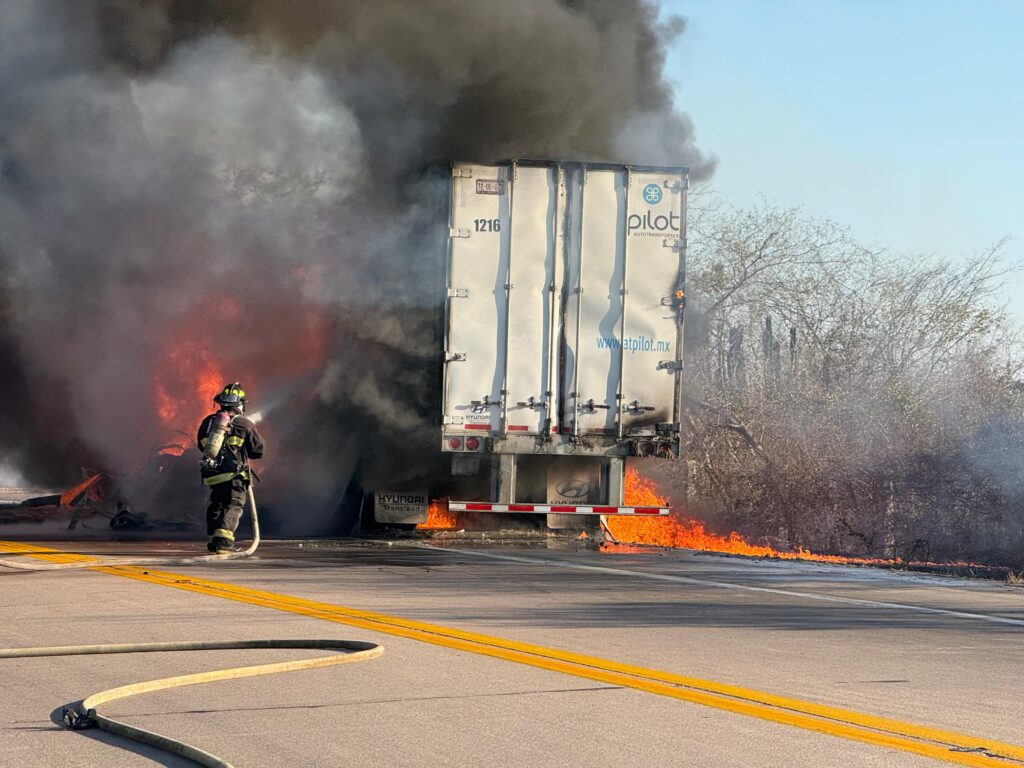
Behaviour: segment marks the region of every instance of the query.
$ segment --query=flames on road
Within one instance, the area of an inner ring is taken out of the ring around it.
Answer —
[[[735,531],[725,536],[708,532],[700,521],[682,518],[675,513],[666,517],[608,516],[605,523],[614,537],[624,544],[634,544],[692,549],[756,556],[779,556],[783,554],[770,547],[752,545]],[[626,471],[624,500],[627,505],[653,507],[668,506],[668,500],[659,492],[653,480],[642,477],[636,469],[630,468]]]
[[[725,535],[709,532],[701,522],[683,517],[674,512],[666,517],[609,516],[606,519],[607,528],[621,544],[605,543],[601,548],[610,552],[621,549],[623,545],[641,545],[691,549],[731,554],[794,560],[808,560],[839,564],[893,564],[900,561],[816,554],[806,550],[781,551],[769,546],[752,544],[735,531]],[[625,504],[637,506],[668,506],[668,502],[651,479],[643,477],[631,467],[626,473]]]
[[[602,549],[606,551],[619,551],[631,545],[681,548],[750,556],[808,560],[840,564],[890,564],[897,561],[816,554],[803,549],[795,552],[781,551],[769,546],[752,544],[736,531],[723,535],[709,532],[701,522],[681,517],[677,512],[669,516],[650,517],[610,515],[605,518],[609,530],[619,543],[604,542]],[[659,492],[653,480],[641,476],[637,470],[630,468],[626,472],[625,501],[627,505],[649,507],[668,506],[667,498]],[[436,499],[430,503],[426,522],[417,525],[418,530],[442,531],[460,529],[461,521],[458,514],[449,510],[447,499]]]
[[[977,564],[962,561],[941,563],[895,559],[852,557],[814,553],[805,549],[783,551],[767,545],[753,544],[736,531],[723,535],[708,531],[700,521],[685,518],[677,510],[667,516],[605,516],[608,531],[619,541],[613,542],[606,540],[599,547],[606,552],[622,552],[634,547],[662,547],[688,549],[719,553],[786,560],[803,560],[834,564],[888,566],[962,567],[977,570],[991,570]],[[661,493],[652,479],[643,477],[635,468],[628,468],[625,477],[625,505],[641,507],[663,507],[669,505],[667,497]],[[450,510],[446,497],[430,501],[426,522],[416,525],[418,531],[453,531],[465,528],[465,523],[459,514]],[[578,538],[587,539],[584,531]]]

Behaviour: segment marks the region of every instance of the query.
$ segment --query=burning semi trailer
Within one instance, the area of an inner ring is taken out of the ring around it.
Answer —
[[[417,523],[437,528],[454,528],[457,514],[545,515],[548,528],[564,528],[610,516],[664,517],[670,512],[666,503],[635,503],[626,495],[627,458],[678,459],[679,451],[688,169],[553,161],[513,161],[494,164],[454,163],[451,169],[443,327],[443,377],[438,430],[441,451],[450,458],[450,473],[432,488],[372,488],[377,523]]]
[[[555,529],[601,528],[606,551],[632,545],[675,547],[759,557],[889,565],[891,561],[785,551],[750,542],[736,532],[718,534],[674,508],[652,480],[627,461],[674,462],[681,454],[682,348],[685,296],[687,168],[556,161],[511,161],[488,164],[454,162],[447,174],[447,210],[434,222],[447,236],[436,244],[438,323],[433,354],[438,394],[433,426],[434,448],[413,448],[411,482],[372,482],[373,473],[341,466],[333,475],[353,478],[333,517],[328,514],[315,530],[297,529],[296,534],[344,535],[363,528],[397,525],[435,531],[499,527],[514,521]],[[62,519],[67,528],[190,534],[200,528],[205,496],[199,483],[194,431],[227,376],[216,349],[188,327],[168,329],[152,385],[162,440],[132,469],[117,474],[84,468],[81,481],[63,492],[0,507],[0,523]],[[256,399],[254,419],[301,400],[287,415],[317,413],[308,405],[328,366],[325,352],[337,323],[306,306],[301,333],[285,355],[252,357],[253,368],[285,382]],[[301,420],[291,434],[283,421],[268,420],[270,446],[313,432],[313,422]],[[273,461],[267,475],[287,487],[303,481],[284,461]],[[236,314],[239,309],[228,300],[219,311]],[[324,460],[338,464],[345,456],[331,453]]]
[[[633,390],[635,360],[676,361],[674,306],[665,305],[657,334],[636,310],[645,302],[672,301],[681,256],[660,242],[685,230],[682,192],[662,186],[663,200],[649,205],[640,198],[648,168],[557,163],[486,164],[460,193],[494,205],[454,212],[471,237],[455,239],[451,262],[457,277],[464,248],[499,242],[489,276],[502,284],[445,284],[440,236],[450,223],[434,202],[451,196],[451,174],[431,171],[449,158],[568,158],[613,162],[636,159],[668,168],[654,184],[685,177],[672,167],[689,166],[695,179],[708,179],[716,163],[696,145],[695,132],[663,73],[669,43],[685,32],[685,23],[648,0],[536,0],[493,7],[468,0],[437,4],[331,1],[306,14],[269,0],[207,4],[165,0],[132,3],[13,0],[0,30],[3,172],[0,176],[0,400],[0,473],[59,496],[102,471],[102,517],[124,501],[133,516],[155,527],[178,514],[131,478],[182,474],[184,494],[200,494],[193,432],[224,382],[244,379],[258,411],[281,391],[292,392],[261,426],[269,449],[259,494],[269,533],[292,536],[347,533],[360,509],[367,520],[376,492],[476,503],[548,503],[547,481],[571,493],[550,495],[561,506],[620,506],[620,461],[635,450],[657,456],[676,451],[678,436],[654,427],[644,436],[633,423],[672,424],[677,418],[663,392]],[[618,330],[607,283],[597,307],[594,282],[656,246],[672,264],[651,274],[652,297],[631,284],[650,265],[616,276],[625,310]],[[457,337],[480,320],[458,314],[490,295],[492,319],[478,338],[502,372]],[[519,268],[554,269],[546,302],[520,277]],[[504,481],[492,494],[490,458],[471,474],[474,454],[504,458]],[[442,425],[439,414],[473,420],[491,414],[491,430]],[[447,349],[465,360],[444,362],[439,305],[452,315]],[[558,243],[544,256],[531,228],[550,226]],[[517,417],[529,413],[560,431],[541,437]],[[679,374],[666,367],[650,378],[670,390]],[[67,522],[86,495],[70,506],[50,505],[51,514]],[[570,297],[567,270],[581,270],[583,292]],[[623,392],[608,379],[621,346]],[[546,169],[556,194],[531,192]],[[106,526],[82,509],[76,528]],[[459,389],[441,407],[440,382]],[[468,298],[444,297],[446,287],[472,290]],[[398,500],[395,519],[407,519],[409,503]],[[190,513],[193,528],[201,527],[201,501]],[[580,309],[580,340],[567,333]],[[599,434],[602,419],[623,434]],[[546,465],[568,472],[563,483]],[[605,252],[587,253],[603,237]],[[415,520],[429,507],[417,499]]]
[[[418,456],[418,463],[433,470],[404,485],[369,487],[357,476],[327,534],[347,534],[359,526],[415,524],[429,530],[500,526],[516,519],[553,528],[595,527],[603,521],[606,548],[620,543],[689,548],[756,556],[811,557],[810,553],[786,553],[748,542],[738,534],[717,535],[671,508],[666,496],[626,460],[676,461],[680,454],[687,172],[685,168],[523,161],[491,164],[454,163],[448,174],[447,211],[438,213],[447,237],[437,244],[439,306],[444,307],[436,339],[440,393],[435,428],[438,461]],[[92,527],[104,520],[117,530],[187,531],[199,527],[204,496],[198,483],[193,428],[210,409],[209,400],[227,377],[215,350],[189,329],[170,329],[153,385],[164,440],[139,467],[119,476],[84,469],[83,482],[59,495],[32,500],[15,514],[66,518],[69,528]],[[254,417],[312,386],[329,322],[312,323],[314,343],[289,365],[306,376],[283,395],[258,398]],[[222,311],[238,312],[229,302]]]

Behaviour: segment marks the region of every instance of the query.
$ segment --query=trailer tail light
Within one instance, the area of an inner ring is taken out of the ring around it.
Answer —
[[[462,438],[458,437],[453,437],[448,440],[448,444],[449,448],[453,450],[457,450],[461,449],[462,445]]]
[[[476,437],[468,437],[466,440],[466,449],[476,451],[480,446],[480,440]]]
[[[671,458],[673,455],[672,445],[669,443],[660,443],[658,447],[658,455],[663,458]]]

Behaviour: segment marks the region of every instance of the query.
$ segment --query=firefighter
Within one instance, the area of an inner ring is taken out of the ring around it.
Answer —
[[[260,459],[263,455],[264,445],[254,423],[243,415],[246,402],[245,392],[239,381],[225,386],[213,399],[219,410],[204,419],[199,428],[197,438],[199,448],[204,454],[201,467],[203,483],[210,488],[210,502],[207,511],[208,550],[217,553],[232,550],[237,527],[242,514],[251,477],[249,459]]]

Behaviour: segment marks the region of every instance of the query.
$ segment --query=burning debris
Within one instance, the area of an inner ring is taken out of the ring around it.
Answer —
[[[156,451],[138,468],[122,476],[114,475],[94,469],[83,469],[84,480],[62,493],[36,497],[0,507],[0,524],[37,523],[58,520],[69,530],[95,528],[95,520],[102,520],[102,526],[119,531],[185,531],[199,528],[198,511],[202,504],[202,496],[195,481],[196,471],[194,457],[183,453],[179,445],[170,444]]]

